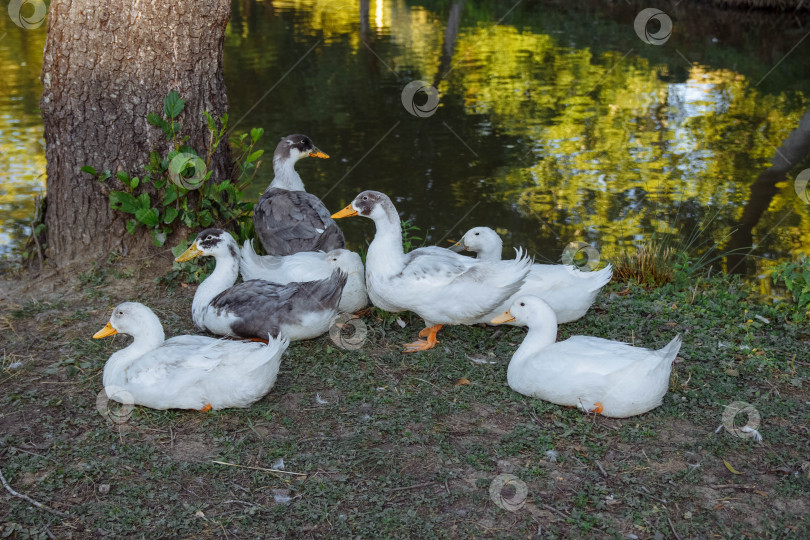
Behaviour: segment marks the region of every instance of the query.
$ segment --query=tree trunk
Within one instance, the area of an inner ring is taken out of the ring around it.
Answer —
[[[772,159],[772,166],[761,173],[752,185],[749,199],[745,206],[737,228],[732,235],[726,248],[730,253],[727,257],[727,273],[747,274],[744,263],[754,250],[753,243],[753,230],[763,215],[767,211],[774,196],[779,190],[775,184],[785,181],[788,172],[794,167],[799,164],[810,151],[810,110],[808,110],[800,120],[798,125],[783,142]]]
[[[191,136],[187,144],[202,154],[208,144],[208,132],[202,113],[206,110],[217,118],[228,110],[222,66],[224,36],[231,9],[229,0],[127,1],[55,0],[50,3],[48,35],[45,48],[42,77],[44,88],[40,104],[44,123],[47,165],[47,238],[49,259],[60,267],[74,261],[106,255],[110,250],[141,251],[152,242],[149,233],[141,227],[133,237],[125,231],[126,216],[109,208],[109,190],[122,188],[114,177],[104,184],[79,169],[86,164],[98,170],[123,171],[140,176],[152,150],[166,151],[169,144],[159,128],[147,124],[146,117],[151,111],[162,115],[163,99],[174,89],[187,101],[181,120],[183,134]],[[224,141],[210,162],[214,182],[229,177],[232,168],[228,144]]]

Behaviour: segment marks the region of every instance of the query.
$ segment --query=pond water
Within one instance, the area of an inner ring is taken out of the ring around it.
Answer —
[[[364,188],[389,193],[403,217],[421,229],[416,234],[442,246],[477,224],[491,226],[503,234],[506,247],[525,246],[539,259],[557,261],[568,243],[580,241],[595,245],[606,258],[655,236],[692,255],[744,247],[745,259],[717,264],[758,276],[773,262],[810,252],[810,203],[794,179],[810,166],[805,132],[797,128],[810,107],[807,25],[795,18],[698,9],[690,3],[670,4],[637,32],[633,22],[646,5],[525,1],[520,2],[369,0],[235,1],[225,44],[225,72],[232,118],[239,133],[256,126],[265,128],[264,147],[270,154],[281,136],[305,132],[331,160],[304,160],[297,167],[309,191],[321,197],[331,211],[339,210]],[[0,104],[0,252],[8,253],[27,236],[34,195],[43,193],[45,165],[41,123],[37,107],[44,29],[22,30],[0,15],[0,59],[4,74]],[[371,239],[374,227],[364,219],[339,222],[355,249]],[[268,158],[249,193],[255,199],[273,177]],[[423,91],[402,99],[410,83],[437,89],[437,105]],[[668,40],[666,20],[673,22]]]

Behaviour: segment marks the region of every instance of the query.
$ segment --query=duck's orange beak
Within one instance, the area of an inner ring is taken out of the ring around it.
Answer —
[[[103,329],[100,330],[93,335],[93,339],[98,339],[106,337],[117,334],[117,330],[113,327],[111,322],[108,322]]]
[[[359,213],[353,208],[350,203],[348,206],[332,215],[331,218],[335,219],[355,216]]]
[[[515,317],[511,314],[509,310],[491,320],[491,324],[502,324],[510,322],[515,321]]]
[[[184,262],[194,258],[202,254],[202,250],[199,250],[195,242],[185,251],[179,256],[175,260],[175,262]]]
[[[319,158],[326,159],[330,158],[328,157],[330,156],[316,148],[314,150],[309,153],[309,157],[314,157]]]
[[[467,249],[465,245],[464,245],[462,241],[458,241],[448,248],[450,250],[454,252],[458,252],[467,251]]]

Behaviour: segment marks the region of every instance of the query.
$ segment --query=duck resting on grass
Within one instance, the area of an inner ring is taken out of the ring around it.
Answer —
[[[612,265],[593,272],[584,272],[571,265],[533,264],[524,284],[517,293],[488,317],[487,321],[510,307],[517,296],[532,295],[540,297],[554,310],[558,323],[571,322],[583,317],[594,301],[599,292],[612,278]],[[454,251],[471,251],[476,253],[479,260],[501,260],[502,240],[495,231],[487,227],[476,227],[467,231],[460,241],[449,248]],[[511,322],[512,325],[520,325],[516,322]]]
[[[197,326],[214,334],[247,338],[265,339],[268,334],[273,336],[284,335],[291,341],[309,339],[319,336],[326,332],[337,315],[342,291],[347,279],[346,274],[335,269],[328,278],[315,281],[279,284],[261,280],[250,280],[234,285],[239,275],[239,252],[237,244],[230,234],[220,229],[210,228],[199,233],[195,241],[176,261],[183,262],[201,255],[212,255],[216,260],[215,270],[197,287],[192,305],[192,319]]]
[[[444,324],[473,324],[499,306],[519,289],[530,269],[532,259],[520,256],[514,261],[485,261],[459,255],[447,249],[433,246],[420,248],[407,253],[403,250],[400,219],[396,209],[387,195],[376,191],[363,191],[349,205],[331,217],[338,218],[358,215],[372,219],[376,226],[376,233],[368,249],[366,260],[366,282],[370,299],[374,305],[389,312],[412,311],[424,319],[426,327],[418,334],[425,339],[405,345],[405,352],[415,352],[432,348],[437,344],[436,335]]]
[[[363,309],[368,303],[364,274],[364,268],[361,258],[357,253],[344,249],[338,249],[327,252],[301,252],[285,256],[257,255],[250,240],[246,240],[240,254],[240,270],[243,280],[261,279],[275,283],[285,284],[290,282],[313,281],[328,278],[335,269],[340,269],[348,276],[339,305],[339,312],[353,313]]]
[[[165,340],[163,327],[155,314],[145,304],[126,302],[115,307],[107,325],[92,337],[98,339],[119,333],[131,335],[135,340],[128,346],[114,353],[105,364],[103,372],[103,384],[108,398],[126,404],[137,404],[156,409],[193,409],[202,410],[247,407],[263,397],[275,384],[282,356],[289,343],[285,337],[269,338],[267,344],[218,339],[202,336],[184,335]]]
[[[660,350],[651,350],[597,337],[575,336],[561,342],[556,342],[557,328],[555,313],[546,302],[536,296],[519,296],[505,313],[491,321],[495,325],[515,320],[528,327],[528,333],[510,360],[507,371],[507,382],[512,389],[522,394],[561,405],[577,407],[588,412],[599,413],[609,417],[622,418],[639,415],[659,406],[668,388],[672,364],[681,346],[679,334]]]
[[[294,134],[283,138],[276,147],[273,157],[274,179],[261,196],[254,207],[254,225],[256,233],[268,255],[282,256],[304,251],[329,251],[346,247],[342,231],[330,217],[330,213],[319,198],[306,192],[300,176],[294,168],[297,161],[307,157],[328,158],[329,156],[316,148],[306,135]]]

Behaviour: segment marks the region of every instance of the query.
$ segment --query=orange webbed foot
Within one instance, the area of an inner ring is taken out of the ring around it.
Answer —
[[[436,338],[438,331],[442,328],[441,324],[430,327],[427,327],[420,331],[419,336],[427,339],[425,340],[420,340],[410,343],[404,344],[404,352],[407,353],[422,351],[431,349],[439,342]]]
[[[601,414],[603,411],[603,406],[601,402],[596,402],[592,408],[587,411],[590,413],[597,414]]]
[[[206,413],[212,410],[212,406],[209,402],[209,404],[207,404],[199,410],[199,412],[204,413]]]

